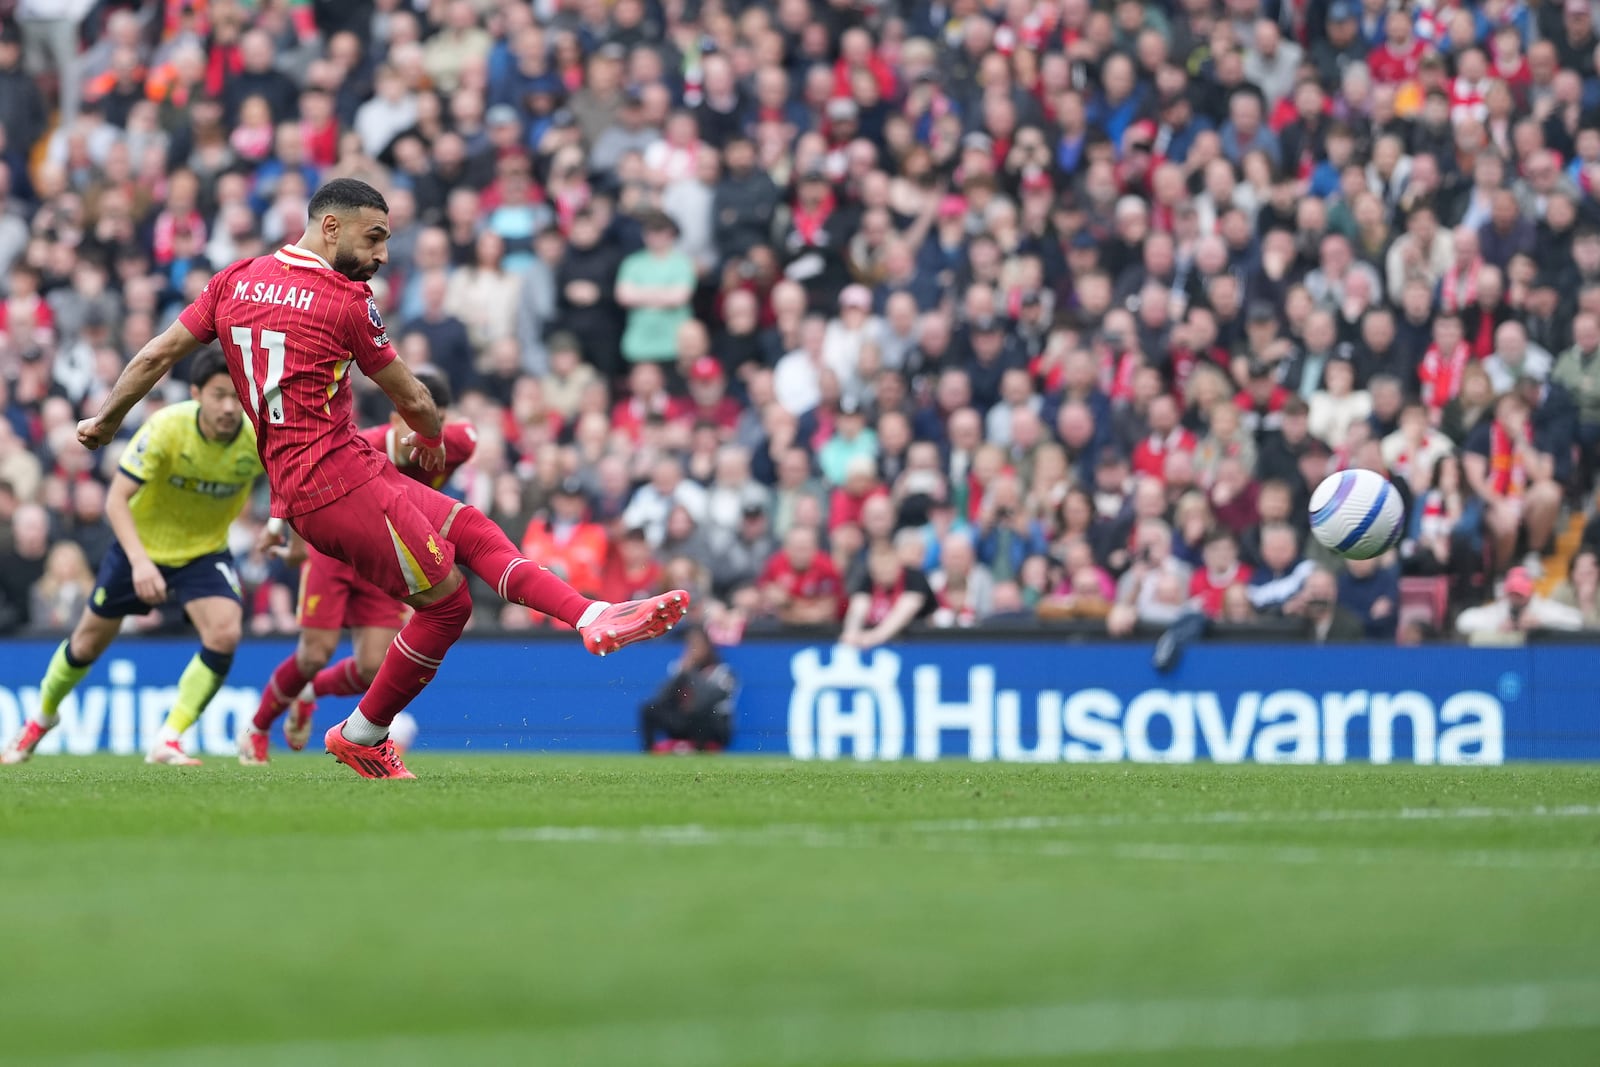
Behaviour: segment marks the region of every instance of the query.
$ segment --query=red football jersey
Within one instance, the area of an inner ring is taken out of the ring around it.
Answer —
[[[346,278],[320,257],[291,244],[272,254],[232,264],[213,277],[197,300],[180,315],[180,322],[204,344],[220,338],[234,384],[258,435],[259,449],[272,492],[274,516],[293,518],[339,499],[377,476],[386,464],[384,453],[356,434],[348,369],[352,360],[370,377],[396,358],[369,286]]]
[[[435,489],[441,488],[462,464],[471,459],[475,452],[478,434],[470,422],[455,421],[444,424],[442,436],[446,454],[446,462],[443,471],[429,472],[414,464],[400,462],[402,447],[401,441],[406,434],[392,425],[374,427],[359,431],[359,436],[385,454],[401,473]]]
[[[831,557],[819,551],[805,571],[796,571],[786,553],[780,549],[768,561],[759,578],[759,585],[777,584],[791,597],[809,599],[828,596],[839,597],[843,591],[843,584]]]

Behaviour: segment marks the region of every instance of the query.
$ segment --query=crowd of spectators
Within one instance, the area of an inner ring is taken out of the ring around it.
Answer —
[[[1194,613],[1229,622],[1299,617],[1314,639],[1396,637],[1401,573],[1444,577],[1468,629],[1600,622],[1600,565],[1580,555],[1567,586],[1525,611],[1566,515],[1587,507],[1600,428],[1600,33],[1591,1],[1000,0],[165,0],[0,0],[0,630],[61,627],[74,617],[110,537],[103,517],[107,464],[72,438],[133,351],[172,319],[218,267],[299,237],[310,191],[336,175],[367,179],[387,194],[396,237],[374,289],[403,359],[444,372],[481,445],[450,487],[582,590],[614,600],[680,585],[695,592],[717,641],[772,623],[830,626],[865,648],[913,623],[960,628],[998,620],[1082,620],[1125,634]],[[1384,560],[1337,566],[1307,543],[1306,501],[1321,477],[1350,465],[1388,473],[1408,501],[1409,536]],[[261,506],[235,532],[256,633],[293,629],[294,575],[249,552]],[[520,609],[479,610],[478,626],[546,626]],[[386,418],[384,400],[357,381],[362,419]]]

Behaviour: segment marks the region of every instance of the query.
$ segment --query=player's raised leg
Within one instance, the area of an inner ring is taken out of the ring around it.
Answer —
[[[103,617],[86,608],[71,635],[56,648],[41,682],[39,707],[28,717],[21,730],[0,753],[0,764],[15,764],[28,761],[45,735],[59,723],[59,706],[88,672],[92,665],[114,641],[120,629],[121,619]]]
[[[520,554],[499,527],[478,509],[456,502],[440,526],[456,547],[457,559],[493,588],[504,599],[550,616],[577,629],[587,650],[601,657],[633,643],[661,636],[682,618],[689,605],[688,593],[676,589],[657,597],[615,604],[589,600],[555,574]]]
[[[199,760],[189,756],[182,750],[181,737],[198,719],[224,682],[231,668],[242,630],[242,606],[235,596],[202,596],[189,600],[184,606],[201,639],[201,646],[179,678],[177,700],[168,713],[146,758],[146,762],[180,766],[200,764]]]

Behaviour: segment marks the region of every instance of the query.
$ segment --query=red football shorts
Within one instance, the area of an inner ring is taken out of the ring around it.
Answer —
[[[301,628],[339,631],[344,628],[378,627],[397,630],[404,626],[408,610],[403,603],[360,578],[349,564],[311,548],[301,571],[297,619]]]
[[[305,541],[324,555],[346,562],[357,577],[396,599],[427,591],[448,576],[454,564],[454,547],[440,531],[457,502],[409,478],[392,467],[337,501],[291,520],[291,524]]]

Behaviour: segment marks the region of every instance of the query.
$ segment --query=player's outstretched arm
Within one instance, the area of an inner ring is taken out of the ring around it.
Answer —
[[[424,470],[431,472],[442,470],[445,465],[445,452],[442,434],[442,420],[431,394],[425,386],[400,359],[394,359],[370,377],[390,399],[405,422],[414,431],[402,444],[411,448],[411,459]]]
[[[78,423],[78,439],[87,448],[94,451],[114,438],[127,414],[179,361],[199,347],[201,342],[181,322],[176,322],[165,331],[145,344],[121,373],[98,414]]]

